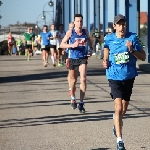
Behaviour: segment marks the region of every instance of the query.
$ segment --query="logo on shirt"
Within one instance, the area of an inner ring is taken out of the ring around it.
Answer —
[[[74,42],[79,41],[79,46],[86,46],[86,42],[85,38],[75,38]]]
[[[115,42],[112,43],[119,44],[120,42],[113,41]]]

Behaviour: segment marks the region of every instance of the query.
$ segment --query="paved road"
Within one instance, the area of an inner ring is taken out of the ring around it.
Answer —
[[[50,65],[46,68],[43,67],[41,63],[40,56],[34,56],[29,63],[24,56],[1,56],[0,59],[0,150],[116,150],[116,139],[112,134],[112,126],[113,124],[112,115],[114,108],[113,102],[110,97],[108,83],[105,76],[105,72],[101,65],[101,60],[93,58],[89,60],[87,81],[88,85],[85,101],[86,114],[81,114],[76,110],[72,110],[69,104],[70,100],[68,94],[68,85],[66,80],[67,72],[65,67],[59,68],[58,67],[54,68]],[[127,150],[150,150],[150,91],[150,74],[139,71],[139,76],[136,78],[130,105],[127,113],[124,119],[124,134],[123,138]],[[79,81],[78,79],[77,90],[77,99],[79,96]]]

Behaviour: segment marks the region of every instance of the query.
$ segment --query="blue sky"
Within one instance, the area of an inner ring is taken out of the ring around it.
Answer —
[[[3,3],[1,7],[0,5],[0,15],[2,16],[2,20],[1,18],[0,23],[2,27],[7,26],[10,24],[14,24],[18,21],[21,23],[27,22],[32,23],[36,23],[37,18],[39,20],[37,21],[42,21],[40,17],[38,17],[42,12],[44,4],[45,4],[50,0],[2,0]],[[113,12],[113,0],[108,0],[110,1],[109,4],[108,8],[109,12],[108,12],[109,14],[108,21],[113,21],[113,16],[115,15],[111,12]],[[149,0],[141,0],[141,5],[140,3],[141,9],[141,11],[147,11],[147,1]],[[124,14],[124,0],[120,0],[120,13]],[[47,10],[49,11],[53,9],[48,6],[49,5],[45,5],[45,9],[43,10]],[[50,23],[51,19],[49,15],[49,19],[47,19],[47,23],[49,21]],[[101,12],[103,11],[101,8]],[[102,20],[102,15],[101,18]],[[42,25],[42,22],[41,23]]]

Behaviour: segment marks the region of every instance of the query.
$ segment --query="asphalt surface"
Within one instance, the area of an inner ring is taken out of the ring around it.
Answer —
[[[112,115],[114,111],[114,104],[109,95],[110,89],[105,74],[105,70],[101,67],[102,60],[97,59],[93,56],[89,60],[87,76],[87,90],[85,100],[85,104],[86,114],[80,114],[78,110],[72,110],[70,106],[70,98],[68,94],[67,71],[65,67],[58,67],[54,68],[51,64],[51,60],[48,67],[44,68],[42,65],[41,56],[34,56],[31,61],[28,62],[24,56],[0,56],[0,150],[116,150],[116,139],[112,134],[112,128],[113,124]],[[128,110],[124,118],[123,133],[123,139],[125,143],[126,150],[150,150],[150,74],[143,71],[138,71],[140,75],[136,78],[130,103]],[[76,95],[78,102],[79,100],[79,79],[78,79]]]

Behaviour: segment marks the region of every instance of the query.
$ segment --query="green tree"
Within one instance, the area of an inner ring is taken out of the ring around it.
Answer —
[[[143,27],[143,28],[140,29],[140,35],[142,36],[147,35],[147,23],[145,23]]]

